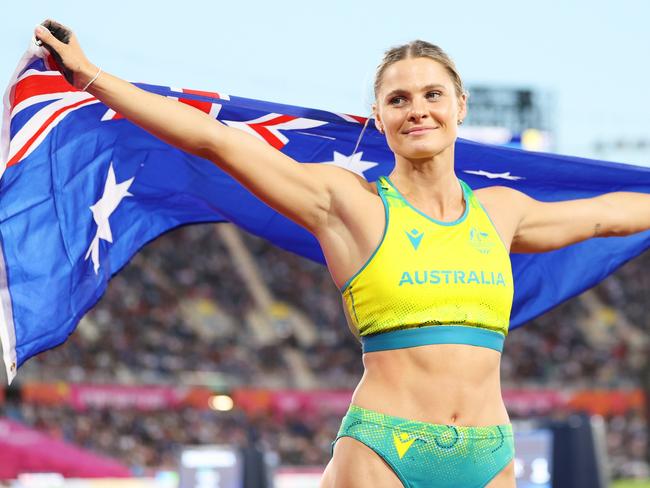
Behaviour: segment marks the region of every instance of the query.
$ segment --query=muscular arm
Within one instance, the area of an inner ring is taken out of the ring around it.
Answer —
[[[300,164],[265,143],[242,131],[228,127],[196,109],[159,95],[150,93],[107,73],[102,73],[87,90],[102,102],[134,123],[173,146],[211,161],[235,178],[260,199],[281,213],[314,233],[327,221],[331,205],[330,181],[333,174],[338,172],[347,173],[337,168]],[[67,45],[59,41],[47,31],[36,32],[36,36],[59,54],[65,66],[72,72],[74,85],[78,88],[84,87],[98,72],[98,68],[87,60],[73,33]]]
[[[516,208],[516,228],[511,247],[511,252],[529,253],[550,251],[595,237],[624,236],[650,229],[650,195],[630,192],[615,192],[592,198],[557,202],[540,202],[520,192],[508,188],[502,191],[512,203],[511,208]]]

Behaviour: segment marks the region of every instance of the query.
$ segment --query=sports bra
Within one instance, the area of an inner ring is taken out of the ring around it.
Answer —
[[[375,183],[385,210],[385,228],[379,244],[367,261],[341,288],[350,326],[358,331],[365,352],[412,347],[428,344],[467,344],[501,351],[508,330],[514,290],[510,256],[488,215],[468,185],[460,179],[465,205],[464,214],[454,222],[442,222],[429,217],[412,206],[397,190],[388,177],[382,177]]]

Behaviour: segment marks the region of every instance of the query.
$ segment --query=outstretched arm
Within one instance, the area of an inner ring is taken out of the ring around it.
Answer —
[[[159,95],[150,93],[103,71],[86,90],[105,104],[131,121],[166,142],[185,151],[212,161],[236,179],[255,195],[276,210],[315,234],[328,219],[331,203],[330,181],[333,173],[347,173],[339,168],[300,164],[263,142],[244,132],[224,125],[201,111]],[[100,70],[86,58],[74,34],[62,25],[51,21],[44,24],[57,33],[57,37],[62,38],[61,32],[68,36],[68,43],[61,42],[48,30],[41,27],[36,29],[36,37],[47,45],[49,50],[59,56],[62,72],[76,88],[83,89]]]
[[[557,202],[541,202],[513,189],[501,187],[500,191],[509,201],[509,207],[517,210],[518,222],[511,246],[511,252],[520,253],[530,253],[552,251],[594,237],[624,236],[650,229],[650,195],[641,193],[625,192],[615,192],[592,198]]]

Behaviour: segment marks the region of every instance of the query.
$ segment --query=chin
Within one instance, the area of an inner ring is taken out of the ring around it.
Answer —
[[[399,151],[395,152],[408,159],[429,159],[439,154],[450,146],[442,146],[439,144],[432,144],[410,144],[402,146]]]

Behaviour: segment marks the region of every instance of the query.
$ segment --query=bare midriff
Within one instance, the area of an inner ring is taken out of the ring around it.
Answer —
[[[353,395],[352,403],[360,407],[407,419],[437,424],[462,426],[489,426],[509,423],[509,418],[501,395],[500,378],[500,352],[487,348],[467,345],[449,344],[436,344],[400,349],[364,353],[363,360],[365,370],[362,378]]]

